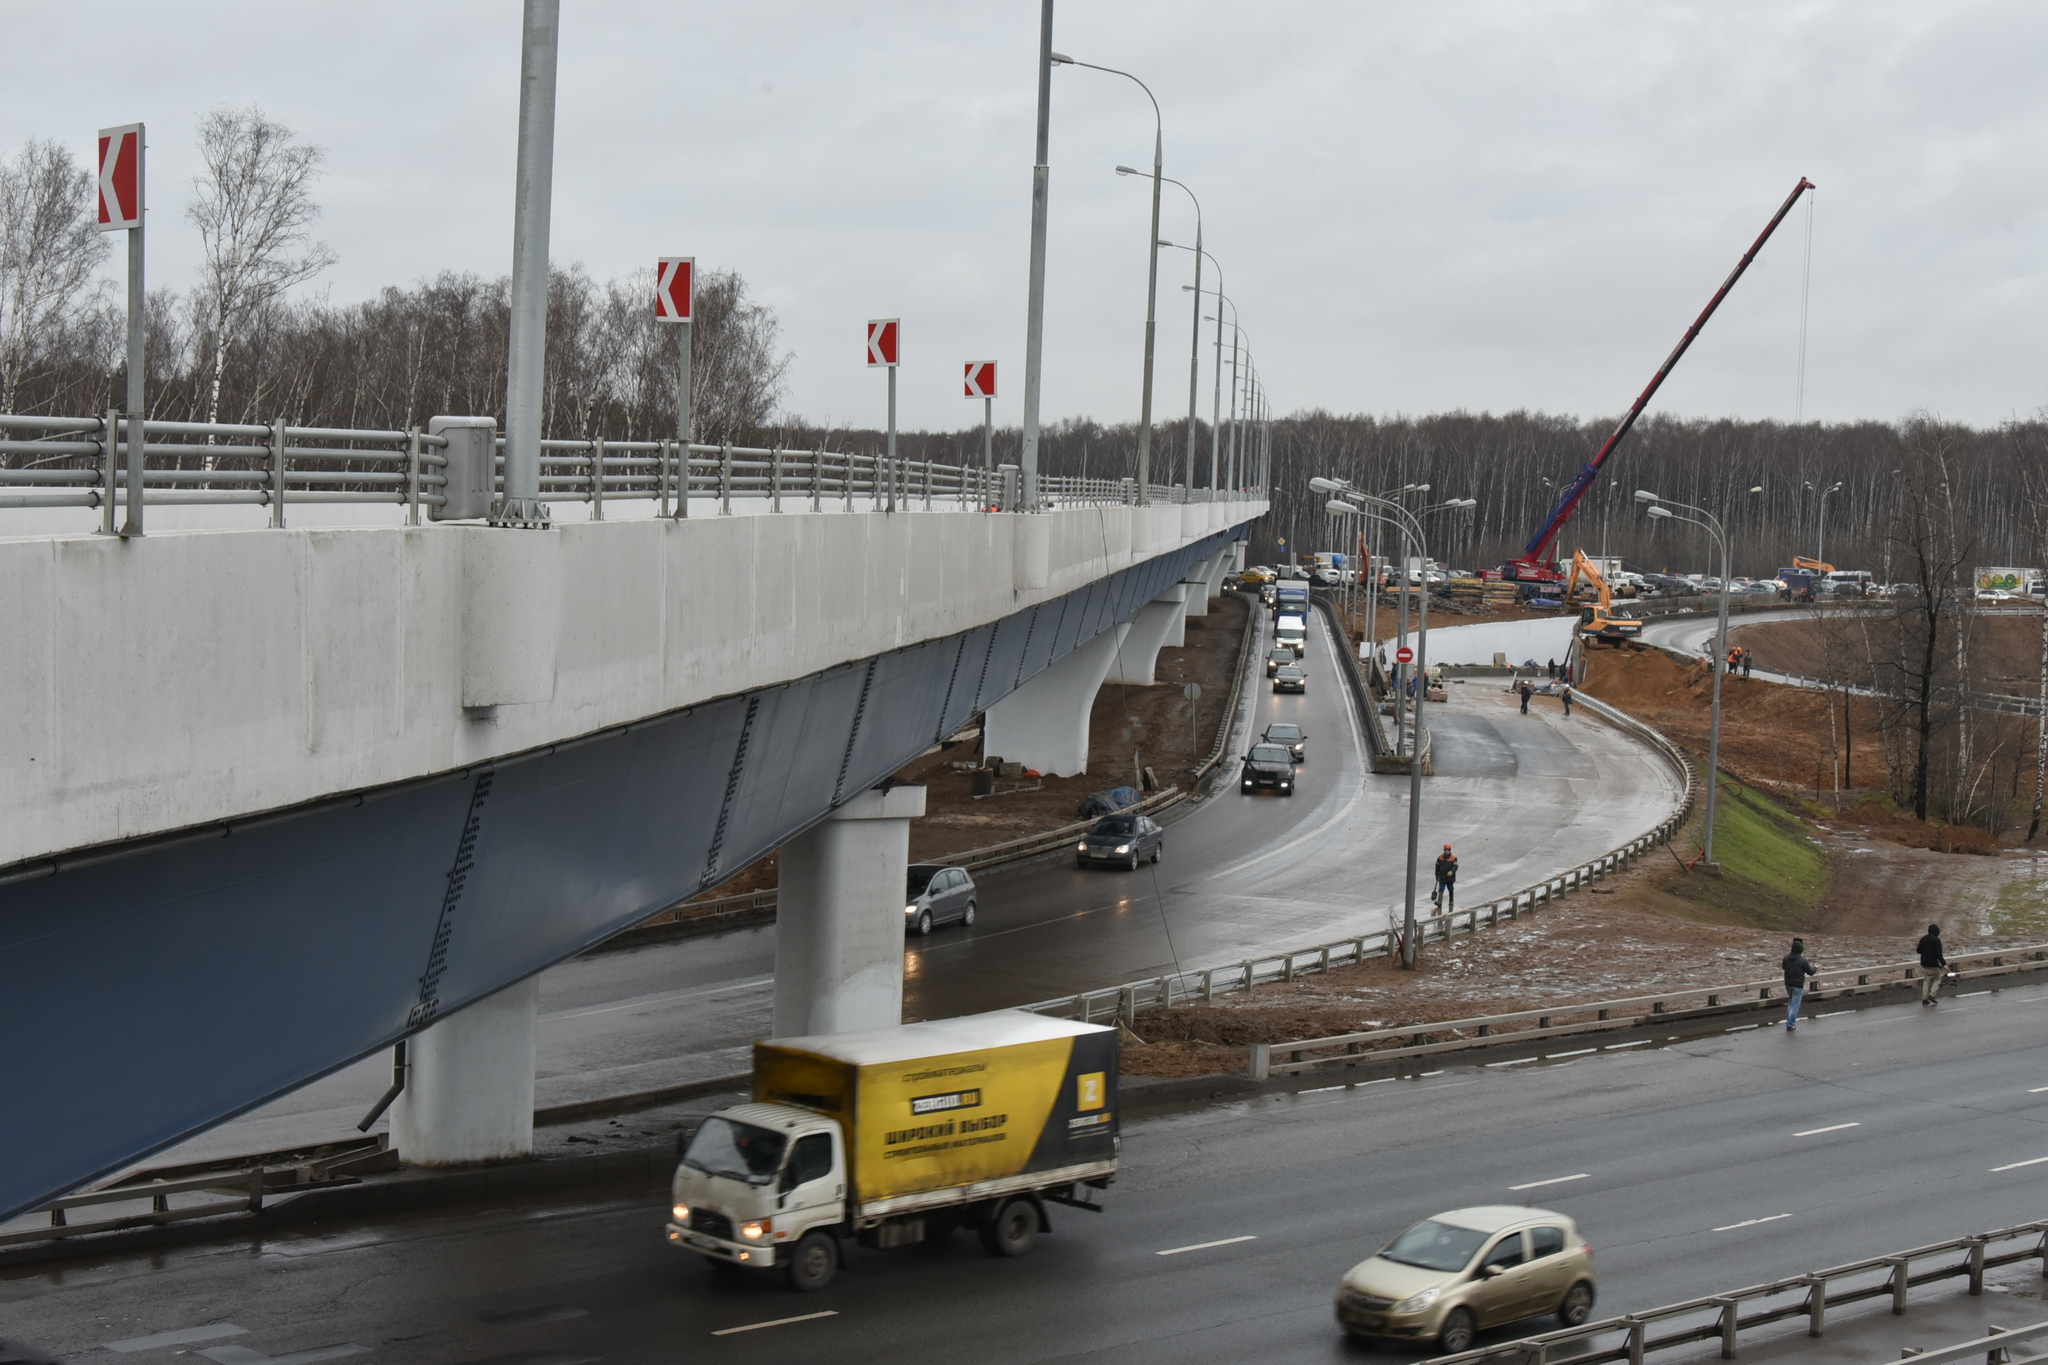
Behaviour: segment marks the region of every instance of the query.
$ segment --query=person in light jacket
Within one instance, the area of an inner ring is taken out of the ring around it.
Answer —
[[[1923,1007],[1938,1006],[1938,990],[1948,971],[1938,924],[1930,923],[1916,946],[1918,954],[1921,997],[1920,1002]]]
[[[1780,962],[1787,994],[1786,1031],[1794,1031],[1809,978],[1817,975],[1817,970],[1805,956],[1803,938],[1793,938],[1789,953]]]

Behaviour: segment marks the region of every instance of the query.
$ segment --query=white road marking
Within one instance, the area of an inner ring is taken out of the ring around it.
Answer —
[[[1735,1223],[1712,1228],[1711,1231],[1718,1232],[1731,1231],[1790,1218],[1793,1214],[1787,1213],[1749,1219]]]
[[[1444,1071],[1442,1069],[1418,1073],[1416,1079],[1428,1078],[1443,1075]]]
[[[1233,1237],[1157,1251],[1155,1256],[1169,1256],[1241,1243],[1259,1239],[1255,1235],[1242,1235]]]
[[[1576,1057],[1591,1054],[1599,1049],[1588,1048],[1545,1055],[1552,1058]]]
[[[2048,1086],[2031,1088],[2027,1093],[2033,1094],[2048,1093]]]
[[[1988,1173],[1998,1173],[2041,1164],[2048,1163],[2048,1156],[2045,1156],[2007,1164],[1989,1169]]]
[[[1794,1132],[1791,1136],[1798,1137],[1806,1137],[1824,1134],[1853,1128],[1861,1126],[1859,1122],[1846,1122],[1844,1123]]]
[[[164,1332],[146,1336],[103,1343],[104,1349],[119,1353],[130,1353],[173,1346],[188,1345],[247,1334],[245,1329],[231,1323],[222,1322],[205,1326]]]
[[[734,1335],[786,1325],[838,1316],[837,1310],[826,1310],[807,1314],[788,1317],[714,1330],[710,1334],[716,1336]]]
[[[1346,1089],[1345,1085],[1340,1084],[1331,1086],[1307,1089],[1295,1092],[1299,1095],[1304,1095],[1320,1093],[1325,1093]]]
[[[1724,1032],[1730,1032],[1745,1031],[1757,1029],[1760,1025],[1753,1023],[1735,1026],[1724,1029]]]
[[[1655,1041],[1654,1039],[1642,1039],[1638,1040],[1604,1045],[1602,1050],[1613,1051],[1649,1045]]]
[[[1579,1173],[1572,1175],[1546,1179],[1509,1186],[1510,1191],[1521,1191],[1577,1181],[1590,1178],[1590,1173]]]
[[[1990,994],[1990,988],[1968,992],[1958,992],[1954,998],[1965,998]]]
[[[1537,1061],[1540,1057],[1530,1056],[1483,1064],[1489,1068],[1496,1068],[1522,1065]]]

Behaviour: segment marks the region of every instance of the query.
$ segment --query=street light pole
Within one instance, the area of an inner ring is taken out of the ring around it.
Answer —
[[[1022,507],[1037,510],[1038,462],[1049,180],[1049,110],[1054,0],[1041,0],[1041,26],[1037,73],[1037,103],[1032,195],[1024,391],[1019,458],[1019,482]]]
[[[1077,60],[1062,53],[1050,52],[1050,61],[1055,64],[1075,66],[1121,76],[1133,82],[1145,93],[1155,111],[1155,147],[1152,176],[1153,181],[1150,232],[1148,238],[1148,282],[1141,409],[1137,456],[1137,501],[1139,505],[1149,504],[1150,453],[1152,428],[1151,417],[1152,409],[1160,205],[1163,179],[1163,121],[1156,98],[1143,81],[1128,71]]]
[[[546,527],[549,508],[540,498],[540,449],[545,363],[552,178],[559,30],[559,0],[525,0],[515,196],[514,255],[510,299],[504,478],[501,495],[491,503],[488,520],[495,527]]]
[[[1716,646],[1710,664],[1713,674],[1712,700],[1703,861],[1710,870],[1715,867],[1714,842],[1718,789],[1718,753],[1722,719],[1722,681],[1726,668],[1730,565],[1727,539],[1720,520],[1704,509],[1681,503],[1665,503],[1653,491],[1636,490],[1635,501],[1646,505],[1646,512],[1651,518],[1679,520],[1706,529],[1720,551],[1722,581],[1718,604]],[[1673,506],[1697,513],[1697,517],[1682,516],[1672,511]]]
[[[1824,562],[1825,512],[1827,497],[1843,488],[1843,484],[1839,481],[1822,491],[1819,500],[1816,559]]]
[[[1196,243],[1192,249],[1195,259],[1195,275],[1191,293],[1193,312],[1190,346],[1190,387],[1185,462],[1185,483],[1191,500],[1195,485],[1194,450],[1196,435],[1198,392],[1198,357],[1203,259],[1210,256],[1203,247],[1203,222],[1199,200],[1183,182],[1167,176],[1166,181],[1177,185],[1193,202],[1197,219]],[[1215,496],[1217,464],[1213,425],[1209,488],[1211,500]],[[1131,168],[1120,165],[1116,168],[1118,175],[1139,174]],[[1160,238],[1155,245],[1188,249]],[[1217,268],[1219,291],[1223,283],[1220,263]],[[1218,347],[1220,353],[1220,321]]]

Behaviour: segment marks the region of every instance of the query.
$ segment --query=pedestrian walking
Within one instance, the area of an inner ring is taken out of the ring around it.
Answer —
[[[1938,924],[1930,923],[1916,946],[1919,958],[1920,1002],[1924,1008],[1938,1005],[1938,991],[1948,972],[1946,960]]]
[[[1794,1031],[1805,993],[1808,979],[1818,974],[1817,970],[1805,956],[1803,939],[1794,937],[1788,954],[1780,961],[1787,994],[1786,1031]]]
[[[1744,646],[1741,650],[1741,672],[1744,679],[1750,678],[1753,660],[1751,650]]]
[[[1568,681],[1561,684],[1561,697],[1564,717],[1570,717],[1573,697],[1573,689]]]
[[[1522,679],[1519,683],[1518,688],[1521,714],[1528,715],[1530,700],[1533,694],[1533,685],[1526,679]]]
[[[1446,843],[1435,863],[1435,890],[1432,896],[1432,904],[1455,910],[1455,884],[1458,868],[1458,860],[1450,843]]]

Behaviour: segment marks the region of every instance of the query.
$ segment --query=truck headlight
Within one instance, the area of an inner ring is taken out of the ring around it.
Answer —
[[[741,1223],[738,1228],[739,1235],[743,1238],[750,1240],[759,1240],[772,1230],[772,1219],[763,1219]]]
[[[1419,1311],[1429,1306],[1440,1296],[1443,1289],[1439,1286],[1426,1289],[1396,1303],[1391,1311],[1395,1313],[1410,1313]]]
[[[687,1224],[690,1216],[690,1207],[681,1203],[675,1203],[672,1208],[672,1216],[674,1221],[680,1224]]]
[[[1120,855],[1128,854],[1131,850],[1132,846],[1128,843],[1117,845],[1115,852]]]

